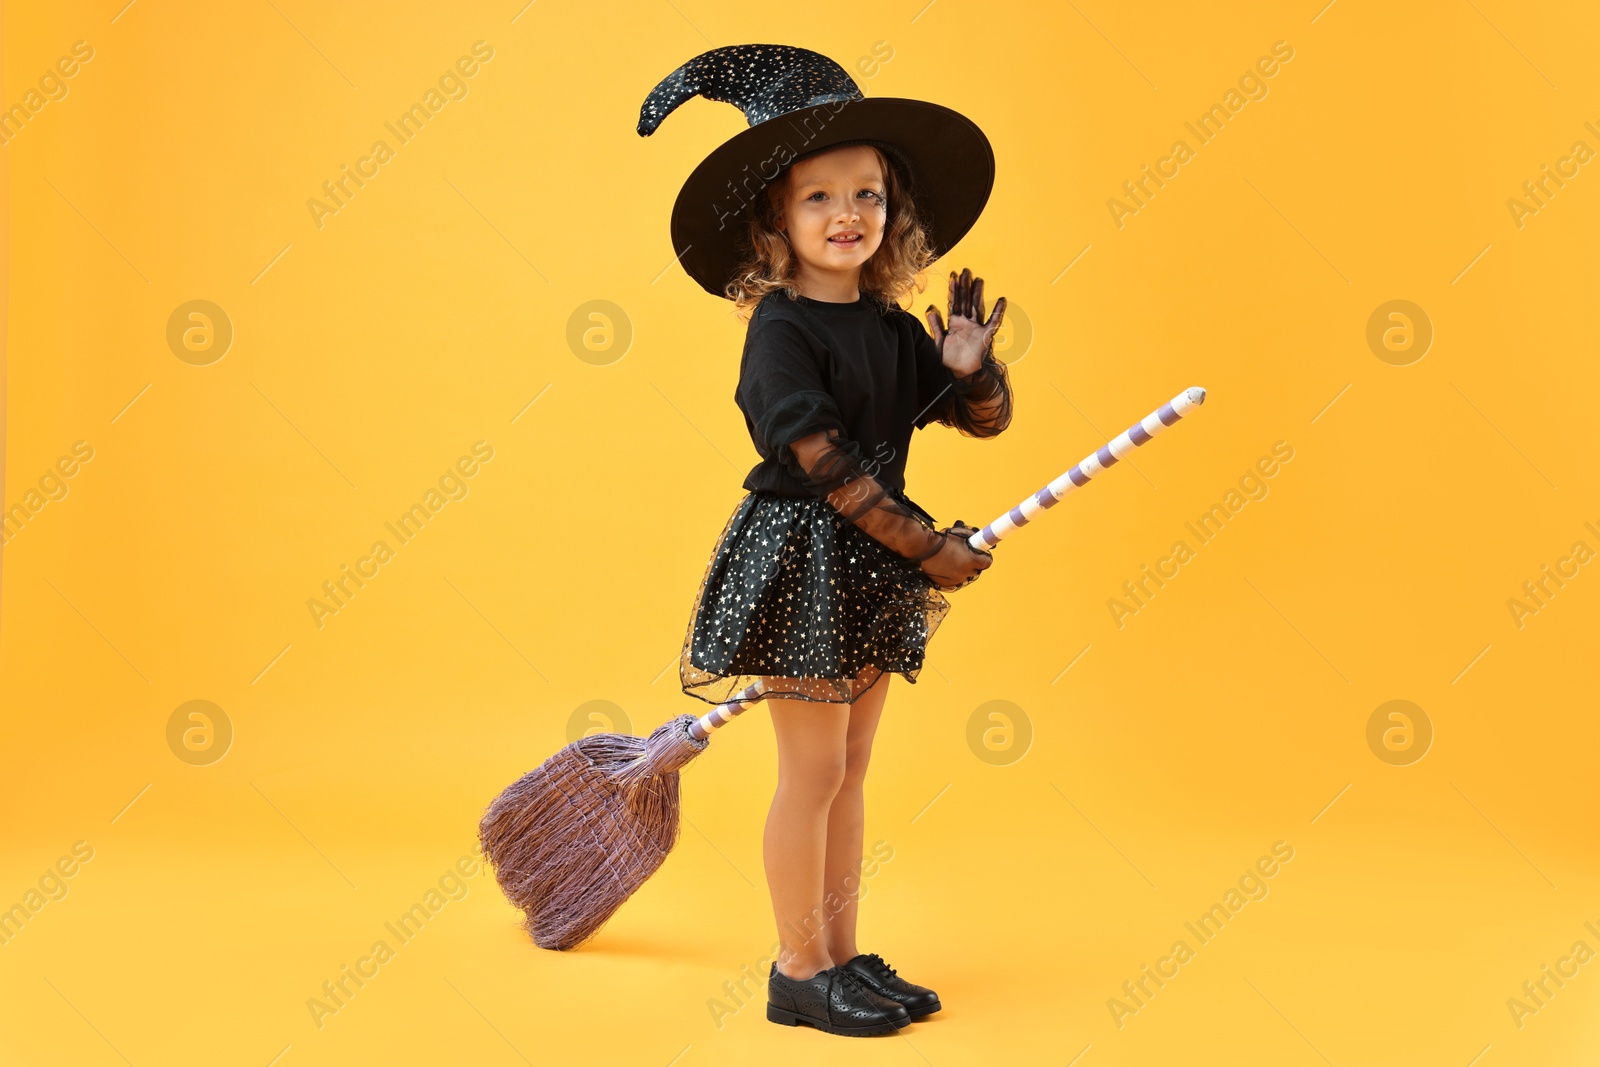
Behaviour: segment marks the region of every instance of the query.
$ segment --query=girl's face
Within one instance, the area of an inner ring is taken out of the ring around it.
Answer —
[[[886,223],[886,185],[877,154],[867,145],[856,145],[830,150],[797,162],[790,167],[788,187],[780,205],[778,223],[799,262],[796,279],[831,289],[856,285],[861,267],[881,244]]]

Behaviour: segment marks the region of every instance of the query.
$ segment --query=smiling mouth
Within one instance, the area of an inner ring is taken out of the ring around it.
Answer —
[[[829,242],[839,247],[848,248],[853,248],[859,245],[862,239],[862,235],[858,233],[839,235],[829,238]]]

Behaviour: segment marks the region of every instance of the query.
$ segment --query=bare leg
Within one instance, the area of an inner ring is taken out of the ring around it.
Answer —
[[[824,879],[825,890],[845,902],[827,927],[826,947],[832,961],[840,965],[857,955],[856,932],[864,838],[864,781],[873,742],[892,674],[885,672],[851,707],[846,738],[846,761],[843,781],[829,811]]]
[[[804,980],[834,965],[827,948],[828,913],[824,906],[823,885],[829,811],[845,775],[847,730],[851,705],[772,697],[765,699],[774,726],[779,757],[778,782],[764,833],[764,861],[780,942],[777,968],[788,977]]]

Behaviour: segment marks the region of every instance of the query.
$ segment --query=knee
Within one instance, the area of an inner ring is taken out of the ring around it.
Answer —
[[[842,754],[836,759],[815,759],[786,769],[780,776],[779,787],[795,798],[823,807],[830,803],[847,781],[847,760]]]
[[[864,782],[871,753],[871,741],[863,743],[847,745],[841,776],[841,787],[860,788]]]

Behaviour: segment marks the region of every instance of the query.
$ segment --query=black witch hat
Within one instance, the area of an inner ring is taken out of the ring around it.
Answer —
[[[748,206],[797,159],[844,144],[873,144],[889,153],[906,173],[920,217],[935,255],[942,255],[972,228],[986,203],[994,182],[994,155],[986,136],[970,119],[942,105],[906,98],[866,98],[844,69],[823,54],[787,45],[749,44],[714,49],[694,57],[662,80],[642,103],[637,133],[648,137],[677,106],[696,95],[733,104],[743,112],[750,127],[720,145],[695,168],[679,192],[671,217],[672,248],[685,269],[706,291],[723,298],[738,266]]]

